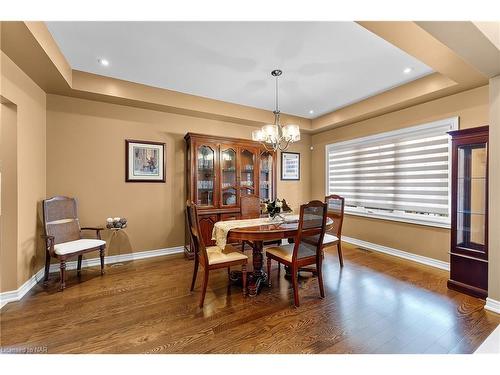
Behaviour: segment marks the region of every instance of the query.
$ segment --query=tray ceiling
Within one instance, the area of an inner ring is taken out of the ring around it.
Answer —
[[[47,26],[73,69],[191,94],[269,110],[274,108],[274,80],[269,73],[277,67],[285,72],[280,80],[280,103],[282,112],[309,118],[314,118],[432,73],[432,69],[354,22],[47,22]],[[99,59],[109,60],[109,66],[100,65]],[[411,73],[404,73],[405,68],[411,68]]]

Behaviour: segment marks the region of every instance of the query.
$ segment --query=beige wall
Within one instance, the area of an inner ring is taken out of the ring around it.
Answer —
[[[130,241],[130,247],[122,238],[120,252],[149,250],[184,245],[185,167],[185,142],[183,138],[187,132],[193,132],[240,138],[251,138],[252,127],[224,122],[87,100],[54,95],[48,95],[47,106],[47,196],[65,195],[78,197],[81,225],[104,225],[106,217],[115,216],[126,217],[129,221],[128,233]],[[167,162],[166,183],[124,183],[125,159],[124,142],[126,138],[166,142]],[[310,198],[310,136],[304,135],[302,141],[292,149],[302,153],[301,182],[278,182],[278,195],[287,198],[294,207]],[[110,255],[118,251],[117,245],[109,249]]]
[[[490,79],[490,110],[489,147],[489,220],[489,238],[488,242],[489,260],[488,297],[500,302],[500,233],[498,229],[500,226],[500,172],[500,76]]]
[[[17,208],[18,204],[17,195],[17,108],[14,104],[5,102],[0,105],[1,110],[0,115],[0,160],[1,188],[0,237],[0,291],[17,289]]]
[[[460,128],[474,127],[488,124],[488,85],[479,88],[418,105],[377,117],[334,129],[330,131],[312,135],[312,144],[314,148],[311,160],[314,170],[311,190],[312,198],[319,199],[325,195],[325,146],[331,143],[338,142],[397,129],[454,116],[460,116]],[[448,262],[449,240],[449,230],[438,228],[347,215],[343,227],[343,235],[437,259]]]
[[[17,165],[17,217],[17,246],[13,248],[2,249],[2,263],[5,259],[9,264],[13,257],[17,257],[15,273],[11,269],[6,281],[2,283],[1,291],[10,290],[14,282],[18,287],[43,266],[44,254],[39,245],[39,238],[40,230],[37,213],[37,203],[45,197],[46,173],[45,151],[46,139],[46,94],[20,69],[1,51],[1,95],[17,107],[16,131],[17,143],[16,161]],[[2,218],[2,225],[11,220],[16,221],[15,217]],[[15,225],[9,222],[8,226]],[[6,181],[8,185],[12,181]]]
[[[307,134],[301,134],[301,141],[298,143],[292,144],[287,151],[300,153],[300,181],[280,181],[281,171],[281,154],[278,155],[277,160],[277,198],[284,198],[294,211],[298,211],[300,205],[311,200],[311,187],[313,175],[311,165],[311,157],[312,153],[310,149],[311,145],[311,136]]]

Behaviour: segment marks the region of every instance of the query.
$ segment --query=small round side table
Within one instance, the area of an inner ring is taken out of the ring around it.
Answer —
[[[113,241],[117,236],[119,232],[124,230],[126,228],[118,228],[115,227],[111,228],[106,228],[111,231],[111,234],[109,240],[109,248],[111,248],[111,245]],[[118,262],[116,263],[111,264],[111,267],[116,267],[121,266],[124,264],[120,262]],[[121,254],[120,247],[118,248],[118,252],[116,255],[119,257]]]

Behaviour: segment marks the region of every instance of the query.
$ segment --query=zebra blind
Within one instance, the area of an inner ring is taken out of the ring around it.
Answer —
[[[447,131],[458,128],[458,119],[457,117],[426,124],[334,144],[327,145],[327,194],[337,194],[345,197],[346,211],[354,213],[376,213],[388,215],[407,216],[432,221],[449,222],[449,137]]]

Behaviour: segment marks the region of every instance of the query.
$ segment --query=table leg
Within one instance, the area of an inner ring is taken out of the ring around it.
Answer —
[[[116,236],[118,236],[118,232],[122,230],[120,229],[112,229],[111,234],[109,240],[109,244],[108,248],[111,248],[111,245],[114,240],[115,240]],[[116,267],[123,266],[123,263],[119,262],[111,264],[111,267]],[[116,255],[120,256],[121,255],[121,251],[122,250],[118,249],[118,254]]]
[[[252,258],[253,262],[253,272],[247,272],[247,287],[248,295],[252,297],[256,296],[262,287],[267,284],[267,278],[268,276],[263,267],[263,241],[253,241],[253,254]],[[231,271],[230,280],[240,283],[242,275],[241,271]]]
[[[257,295],[259,291],[262,286],[266,285],[267,281],[267,275],[263,268],[263,241],[253,241],[253,272],[249,274],[247,282],[248,294],[253,297]]]

